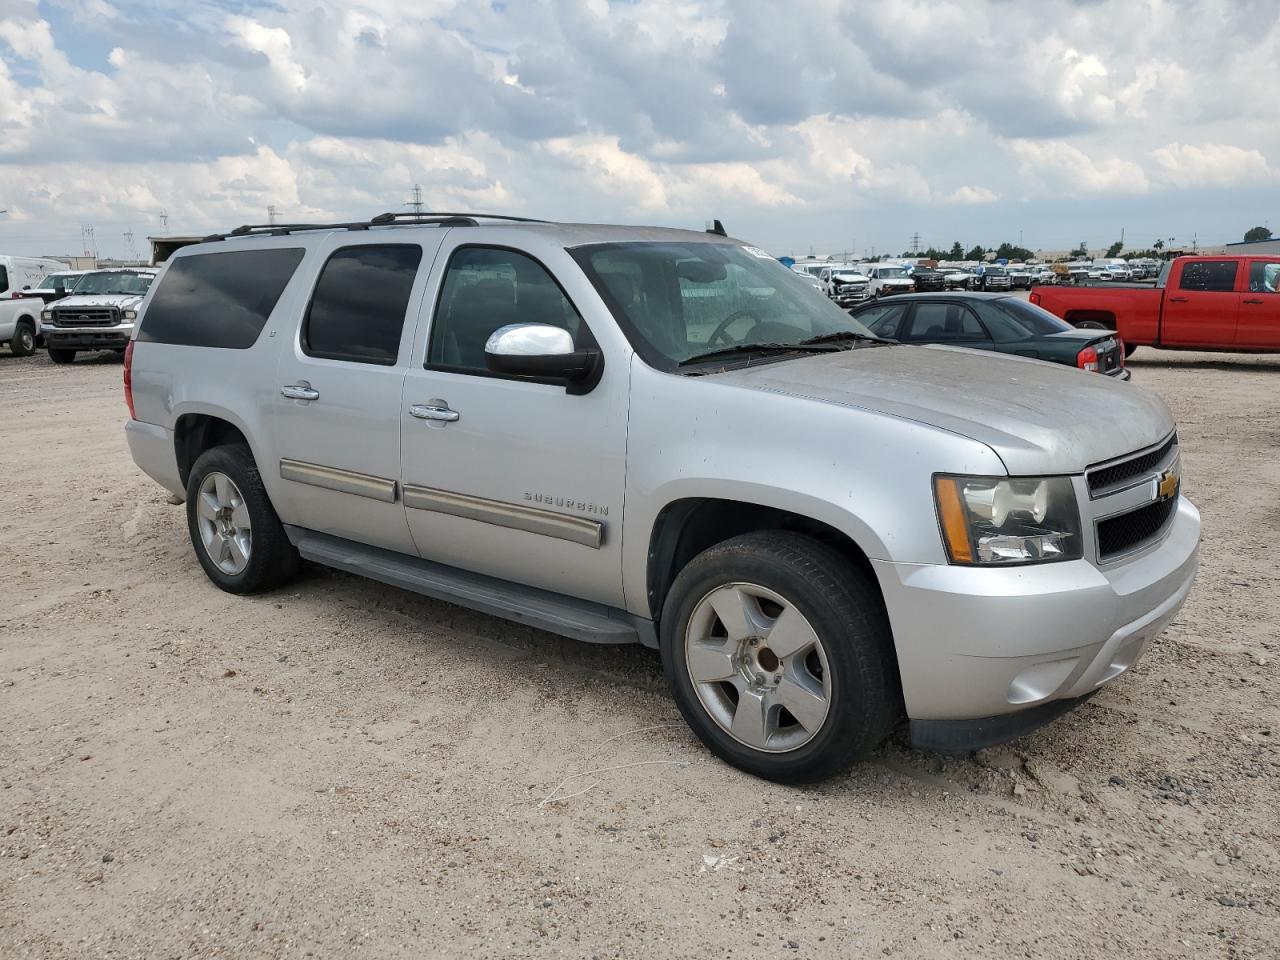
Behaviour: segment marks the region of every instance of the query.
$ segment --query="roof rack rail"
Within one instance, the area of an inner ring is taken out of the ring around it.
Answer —
[[[330,230],[367,230],[372,226],[383,226],[399,224],[431,224],[443,226],[477,226],[480,219],[493,220],[503,220],[525,223],[546,223],[550,221],[494,214],[420,212],[387,212],[375,216],[367,221],[329,223],[263,224],[244,224],[226,233],[206,235],[201,242],[214,242],[232,238],[255,236],[285,236],[300,232]]]
[[[395,223],[405,220],[412,222],[441,222],[445,220],[470,220],[474,226],[478,219],[503,220],[521,223],[548,223],[552,221],[525,217],[497,214],[446,212],[426,212],[407,211],[403,212],[385,212],[374,217],[369,221],[371,225],[381,225]]]

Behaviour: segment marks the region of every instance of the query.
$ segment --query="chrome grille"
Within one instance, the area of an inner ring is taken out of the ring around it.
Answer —
[[[113,307],[73,307],[62,309],[55,308],[53,312],[54,323],[59,326],[74,327],[97,326],[110,326],[119,324],[119,311]]]
[[[1097,523],[1098,559],[1105,561],[1126,553],[1153,539],[1161,533],[1174,514],[1177,504],[1177,496],[1156,501],[1138,509]]]
[[[1096,497],[1115,487],[1154,471],[1157,466],[1164,462],[1177,445],[1177,437],[1176,433],[1157,449],[1142,455],[1091,471],[1087,475],[1088,484],[1091,497]]]

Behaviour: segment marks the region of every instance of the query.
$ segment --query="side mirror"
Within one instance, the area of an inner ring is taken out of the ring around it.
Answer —
[[[493,373],[555,383],[563,383],[570,394],[582,394],[590,391],[600,379],[603,367],[603,357],[597,348],[576,349],[571,333],[562,328],[544,324],[522,323],[503,326],[492,333],[485,344],[486,366]]]

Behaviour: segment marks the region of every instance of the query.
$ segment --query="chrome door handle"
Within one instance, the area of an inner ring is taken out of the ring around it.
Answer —
[[[307,401],[317,400],[320,396],[319,391],[312,388],[309,382],[305,381],[300,381],[299,383],[282,386],[281,391],[281,395],[286,398]]]
[[[410,416],[420,419],[448,422],[454,422],[460,420],[460,413],[448,407],[447,403],[442,400],[433,400],[423,404],[414,404],[409,407]]]

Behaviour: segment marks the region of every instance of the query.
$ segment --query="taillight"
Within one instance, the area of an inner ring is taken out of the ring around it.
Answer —
[[[1040,295],[1036,292],[1032,292],[1030,295],[1030,302],[1036,305],[1040,305],[1041,299]]]
[[[1117,337],[1115,338],[1116,348],[1118,352],[1119,362],[1122,369],[1126,366],[1126,354],[1124,344],[1121,338]]]
[[[132,391],[132,382],[131,371],[134,348],[134,342],[131,338],[125,349],[123,371],[123,381],[125,398],[130,418],[136,420]]]
[[[1099,359],[1096,349],[1092,346],[1086,346],[1078,352],[1077,359],[1077,366],[1081,369],[1096,372],[1099,370]]]

